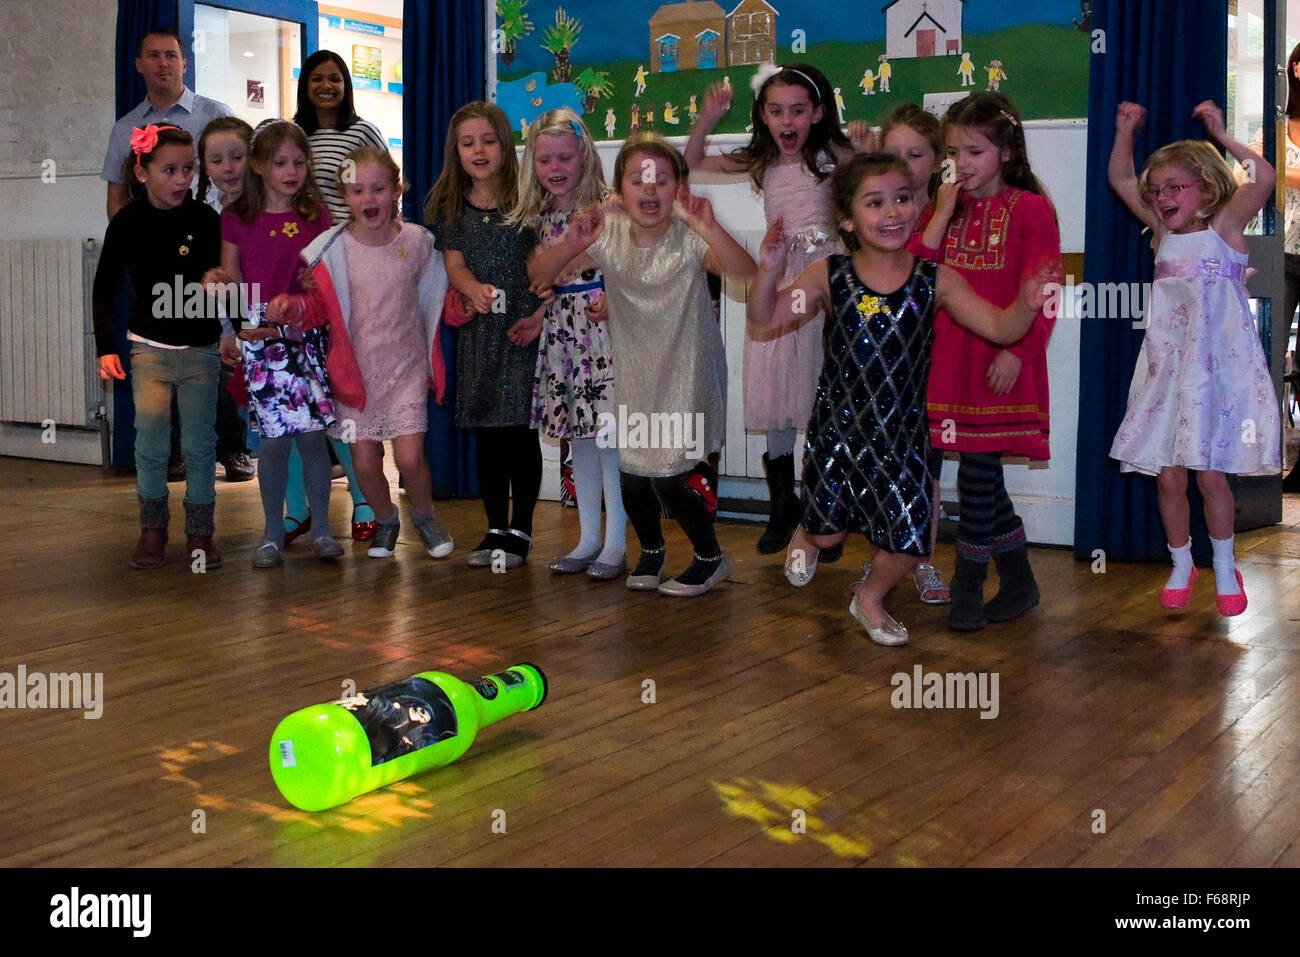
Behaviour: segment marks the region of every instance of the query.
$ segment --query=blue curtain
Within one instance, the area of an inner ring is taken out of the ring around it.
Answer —
[[[1135,168],[1156,148],[1178,139],[1205,139],[1204,127],[1190,116],[1194,107],[1206,98],[1226,106],[1227,1],[1221,0],[1095,0],[1093,27],[1104,31],[1106,49],[1091,56],[1084,282],[1152,282],[1153,266],[1150,238],[1109,187],[1107,173],[1119,102],[1136,101],[1148,109],[1148,120],[1135,141]],[[1169,560],[1159,516],[1154,478],[1120,474],[1118,463],[1107,455],[1126,408],[1128,391],[1144,332],[1133,329],[1131,319],[1082,319],[1080,350],[1080,403],[1074,549],[1077,559],[1091,560],[1094,549],[1103,549],[1108,560]],[[1209,551],[1199,498],[1191,481],[1194,555],[1205,562]]]
[[[121,117],[141,103],[147,94],[143,78],[135,68],[136,52],[140,42],[150,30],[160,27],[176,27],[178,23],[177,0],[119,0],[116,33],[116,116]],[[124,366],[128,376],[126,380],[113,382],[114,415],[111,460],[113,465],[120,468],[134,468],[134,406],[131,388],[127,324],[134,303],[131,287],[124,273],[120,284],[116,313],[116,329],[119,354],[127,357]],[[105,128],[103,144],[107,147],[109,130]]]
[[[412,186],[406,196],[404,214],[410,222],[423,222],[422,201],[442,171],[443,145],[451,116],[466,103],[484,98],[486,82],[484,7],[482,0],[405,0],[403,18],[403,55],[405,66],[403,97],[403,142],[404,174]],[[454,426],[456,330],[443,326],[441,344],[447,368],[445,404],[438,406],[430,395],[426,454],[432,474],[434,494],[438,497],[478,495],[473,433]]]

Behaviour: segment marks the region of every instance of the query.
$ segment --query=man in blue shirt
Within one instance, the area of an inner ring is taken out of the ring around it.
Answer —
[[[123,165],[131,153],[130,140],[132,130],[149,125],[174,125],[190,133],[196,144],[203,129],[213,118],[234,115],[226,104],[196,94],[184,85],[186,60],[179,34],[169,27],[152,30],[141,40],[135,61],[136,69],[144,78],[147,91],[146,99],[114,124],[101,176],[107,183],[107,215],[110,220],[129,200],[122,186]],[[218,461],[223,464],[227,481],[248,481],[256,474],[247,445],[247,427],[240,416],[227,387],[231,372],[230,367],[223,364],[218,394],[216,424]],[[168,475],[171,482],[185,478],[179,448],[179,432],[173,415],[173,448]]]
[[[182,44],[176,31],[164,28],[153,31],[142,39],[135,62],[137,71],[144,77],[148,94],[143,102],[116,122],[112,132],[101,176],[108,183],[107,213],[110,220],[127,201],[121,187],[123,165],[130,151],[131,130],[149,125],[174,125],[189,132],[197,142],[204,127],[214,118],[233,115],[229,107],[222,103],[196,94],[184,84],[186,60]]]

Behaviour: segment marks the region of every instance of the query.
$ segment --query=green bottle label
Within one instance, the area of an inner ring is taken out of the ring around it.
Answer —
[[[492,700],[496,698],[499,692],[496,684],[492,681],[490,677],[480,677],[467,682],[480,696],[486,700]]]
[[[373,765],[382,764],[456,735],[458,726],[455,710],[446,693],[435,684],[421,677],[412,677],[341,700],[338,704],[351,712],[364,729],[369,740]]]
[[[494,677],[500,678],[505,685],[514,685],[523,684],[526,679],[525,675],[516,670],[508,670],[499,673],[495,673]]]

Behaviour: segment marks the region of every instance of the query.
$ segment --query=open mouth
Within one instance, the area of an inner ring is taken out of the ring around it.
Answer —
[[[906,231],[903,225],[899,224],[897,225],[883,226],[879,227],[879,232],[882,237],[891,239],[906,236]]]
[[[797,146],[798,140],[798,134],[794,131],[785,131],[780,134],[779,138],[781,146],[788,150],[792,150]]]
[[[656,216],[662,211],[662,203],[657,199],[643,199],[638,201],[637,205],[642,214],[648,216]]]
[[[564,186],[568,181],[568,176],[554,176],[547,179],[548,186],[555,190],[556,190]]]

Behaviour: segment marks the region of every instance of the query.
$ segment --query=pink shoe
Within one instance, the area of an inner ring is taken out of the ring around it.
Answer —
[[[1226,596],[1216,595],[1217,612],[1222,616],[1229,617],[1239,615],[1247,609],[1247,597],[1244,590],[1244,584],[1239,570],[1235,570],[1235,574],[1240,590],[1239,594]]]
[[[1199,570],[1193,565],[1187,587],[1180,589],[1163,588],[1160,598],[1160,602],[1163,607],[1170,609],[1178,609],[1187,605],[1191,598],[1193,587],[1199,575]],[[1244,593],[1242,597],[1244,607]]]

